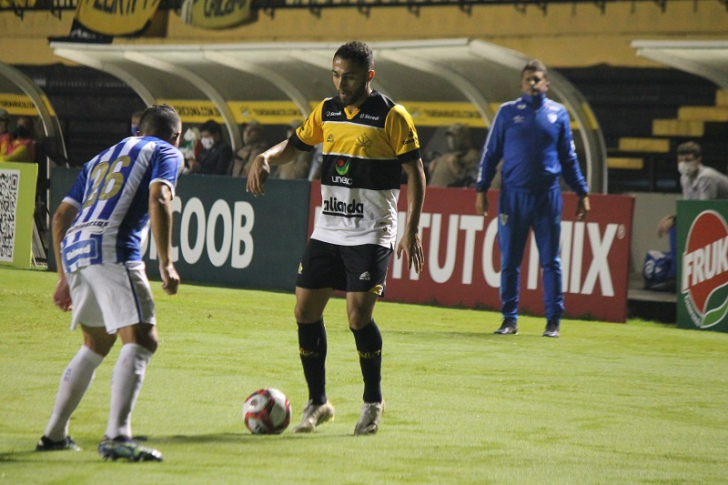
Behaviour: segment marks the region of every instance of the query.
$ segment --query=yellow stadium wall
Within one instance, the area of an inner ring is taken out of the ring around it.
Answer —
[[[318,18],[307,10],[277,10],[272,18],[261,11],[257,22],[243,27],[217,31],[195,28],[184,24],[175,13],[160,12],[155,32],[163,37],[149,37],[133,40],[119,39],[114,42],[147,43],[173,43],[290,42],[317,41],[343,42],[354,39],[369,41],[404,40],[467,37],[480,39],[536,57],[555,67],[579,67],[603,63],[620,66],[657,67],[654,63],[636,56],[630,42],[638,39],[667,40],[707,40],[728,38],[728,9],[717,0],[668,0],[665,12],[656,2],[623,2],[607,5],[604,14],[594,3],[549,5],[545,14],[536,6],[528,6],[523,13],[512,6],[474,6],[470,15],[455,7],[423,7],[417,15],[402,7],[373,8],[367,16],[353,8],[323,10]],[[0,13],[0,61],[12,64],[42,64],[65,62],[53,56],[47,40],[48,36],[64,36],[69,33],[73,12],[64,12],[61,19],[47,13],[26,13],[23,21],[11,12]]]

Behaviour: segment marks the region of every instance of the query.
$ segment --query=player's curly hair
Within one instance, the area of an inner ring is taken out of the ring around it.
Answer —
[[[173,107],[167,104],[162,104],[158,105],[151,105],[146,108],[142,114],[139,124],[139,131],[146,136],[153,136],[163,140],[170,140],[178,131],[178,127],[181,123],[179,115]]]
[[[353,41],[342,45],[335,53],[334,58],[339,58],[352,61],[369,70],[373,68],[374,61],[373,58],[373,54],[370,48],[364,43],[357,41]]]

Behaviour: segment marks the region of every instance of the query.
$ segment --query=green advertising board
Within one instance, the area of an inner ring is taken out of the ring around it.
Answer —
[[[38,167],[35,163],[24,163],[2,162],[0,166],[0,265],[6,265],[23,268],[30,268],[32,261],[32,243],[34,219],[35,197]]]
[[[172,258],[183,281],[197,282],[245,288],[273,289],[290,291],[294,289],[297,270],[307,240],[310,183],[306,180],[268,180],[265,196],[254,197],[245,191],[246,180],[224,176],[181,175],[173,202],[173,245]],[[58,206],[78,175],[78,169],[53,169],[51,182],[51,211]],[[153,242],[147,237],[142,247],[149,277],[159,277],[157,252]],[[49,268],[55,269],[54,258],[49,257]]]
[[[701,329],[728,332],[728,201],[677,201],[677,259],[679,263],[677,267],[678,296],[677,301],[677,325],[682,328]]]

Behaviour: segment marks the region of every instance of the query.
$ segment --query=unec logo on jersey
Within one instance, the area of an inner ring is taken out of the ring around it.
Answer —
[[[691,320],[697,328],[709,328],[727,320],[728,308],[728,225],[720,214],[711,210],[701,212],[693,222],[689,230],[682,259],[682,297]]]

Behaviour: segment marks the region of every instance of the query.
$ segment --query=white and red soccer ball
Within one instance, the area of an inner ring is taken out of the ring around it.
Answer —
[[[257,390],[246,399],[242,409],[242,416],[246,426],[252,434],[276,434],[280,433],[286,429],[290,422],[291,416],[291,411],[290,404],[286,396],[281,391],[271,388]]]

